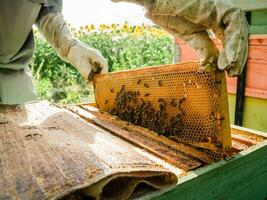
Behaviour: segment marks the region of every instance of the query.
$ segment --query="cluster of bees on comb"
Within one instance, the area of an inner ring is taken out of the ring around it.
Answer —
[[[132,91],[126,90],[126,86],[124,84],[116,95],[115,102],[115,106],[108,112],[112,115],[118,116],[121,120],[127,121],[135,125],[141,126],[155,132],[160,135],[163,135],[167,137],[171,137],[173,133],[179,132],[183,124],[182,117],[185,114],[182,109],[182,105],[186,98],[182,97],[179,99],[165,100],[162,98],[158,98],[157,103],[158,107],[153,107],[151,101],[145,99],[151,95],[148,93],[144,93],[143,95],[138,91]],[[171,106],[179,109],[180,111],[176,116],[170,117],[166,111],[166,106]],[[149,88],[149,84],[145,83],[142,85],[146,88]],[[162,81],[158,81],[158,85],[160,86],[162,85]],[[141,79],[136,82],[139,86],[141,82]],[[168,121],[165,119],[169,119]],[[110,91],[113,92],[113,90]]]

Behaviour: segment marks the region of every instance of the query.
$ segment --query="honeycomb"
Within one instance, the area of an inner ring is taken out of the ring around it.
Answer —
[[[144,127],[161,135],[163,135],[175,141],[185,143],[204,150],[208,152],[214,152],[214,157],[219,157],[224,154],[219,153],[231,148],[231,140],[225,74],[222,72],[216,71],[211,73],[198,71],[198,62],[189,62],[172,65],[145,68],[136,70],[117,72],[104,75],[96,75],[93,80],[95,92],[96,102],[99,108],[134,124]]]

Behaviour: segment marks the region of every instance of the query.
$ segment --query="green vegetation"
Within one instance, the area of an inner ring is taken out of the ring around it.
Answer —
[[[109,70],[113,71],[137,68],[172,63],[173,53],[172,54],[173,42],[172,38],[163,31],[155,27],[138,26],[132,27],[126,23],[121,27],[114,24],[110,26],[102,25],[96,30],[93,25],[79,28],[81,29],[77,31],[72,29],[74,35],[82,41],[90,46],[95,48],[101,51],[104,57],[108,58]],[[57,55],[54,49],[36,32],[36,50],[31,68],[33,73],[37,92],[40,99],[47,99],[52,102],[69,103],[78,103],[92,101],[94,100],[92,88],[86,84],[76,69],[69,64],[61,60]]]

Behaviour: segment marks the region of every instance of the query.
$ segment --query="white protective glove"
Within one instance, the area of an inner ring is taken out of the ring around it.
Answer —
[[[222,0],[111,0],[114,2],[129,2],[144,6],[146,9],[147,17],[173,35],[182,39],[196,51],[201,61],[200,66],[201,70],[212,71],[218,68],[221,70],[227,70],[229,76],[239,75],[242,71],[247,61],[248,49],[248,39],[249,27],[244,14],[241,9],[233,7],[232,5],[227,4]],[[208,30],[212,30],[216,37],[221,40],[223,47],[220,53],[213,42],[208,35]]]
[[[56,50],[61,58],[66,61],[72,64],[81,74],[86,81],[91,81],[95,73],[108,73],[108,66],[107,61],[98,50],[89,47],[85,44],[72,37],[69,29],[61,13],[51,13],[42,17],[37,23],[38,28],[42,34],[46,39]]]
[[[221,40],[223,47],[219,55],[217,63],[218,68],[222,70],[227,70],[229,76],[235,76],[241,74],[247,60],[248,50],[248,42],[249,26],[242,10],[226,3],[222,0],[155,0],[155,4],[152,15],[159,16],[166,16],[166,14],[172,17],[172,20],[176,20],[173,17],[179,17],[184,19],[186,24],[188,20],[191,24],[196,24],[202,27],[201,31],[211,29],[217,38]],[[195,41],[190,40],[189,43],[195,50],[206,51],[210,48],[215,48],[211,45],[212,41],[208,43],[201,45],[202,41],[199,39],[195,39]],[[205,63],[213,64],[209,62],[209,57],[202,57],[202,61],[205,69]],[[197,28],[193,34],[198,34],[201,30]],[[178,34],[181,31],[176,29]]]

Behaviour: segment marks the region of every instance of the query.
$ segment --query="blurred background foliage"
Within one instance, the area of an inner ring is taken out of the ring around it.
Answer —
[[[173,38],[164,31],[156,27],[146,26],[130,26],[126,23],[120,26],[115,24],[109,25],[102,24],[97,28],[93,25],[82,27],[78,30],[71,28],[73,34],[83,42],[99,50],[108,61],[110,71],[126,70],[149,66],[153,66],[172,63],[173,57]],[[76,69],[69,64],[61,60],[57,55],[54,49],[44,40],[40,34],[36,31],[35,33],[36,49],[31,68],[35,82],[37,92],[40,99],[46,99],[53,102],[62,103],[77,103],[90,102],[94,101],[92,86],[86,84]]]

